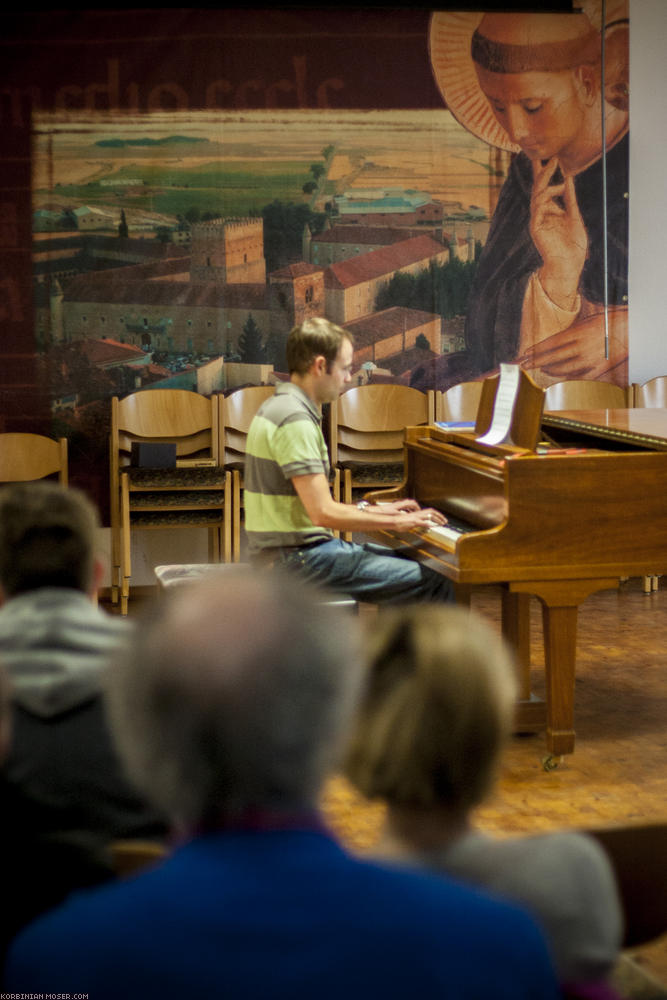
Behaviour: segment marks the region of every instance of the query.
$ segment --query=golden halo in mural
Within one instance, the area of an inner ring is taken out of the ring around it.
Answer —
[[[480,87],[471,54],[471,39],[483,16],[483,12],[436,11],[431,15],[428,40],[431,65],[437,85],[449,110],[455,118],[466,130],[490,145],[512,152],[519,152],[519,147],[513,143],[494,115],[489,104]],[[628,0],[608,0],[605,11],[605,21],[607,26],[628,15]],[[603,0],[582,0],[583,12],[595,30],[600,31]]]

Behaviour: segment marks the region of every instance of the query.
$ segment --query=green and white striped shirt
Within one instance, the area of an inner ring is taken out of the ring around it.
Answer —
[[[250,553],[277,547],[297,547],[333,537],[333,532],[312,523],[290,480],[295,476],[323,473],[329,479],[329,456],[321,428],[321,412],[300,388],[291,382],[278,385],[274,396],[263,403],[252,421],[247,440],[244,479],[245,525]]]

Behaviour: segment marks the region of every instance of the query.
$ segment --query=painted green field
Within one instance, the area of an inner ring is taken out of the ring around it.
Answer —
[[[183,167],[173,164],[152,163],[126,165],[104,179],[80,185],[59,185],[58,194],[80,203],[147,210],[173,216],[183,215],[190,209],[230,216],[242,216],[259,211],[274,200],[300,203],[307,199],[301,188],[312,176],[309,171],[310,163],[301,162],[253,160],[230,163],[208,161],[199,165]],[[115,180],[138,180],[140,185],[129,189],[109,183]]]

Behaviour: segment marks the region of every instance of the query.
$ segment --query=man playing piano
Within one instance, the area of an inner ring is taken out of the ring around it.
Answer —
[[[426,600],[453,601],[452,585],[443,575],[375,543],[354,544],[335,537],[334,532],[360,532],[377,530],[412,531],[444,524],[446,519],[438,510],[422,508],[410,498],[378,506],[340,503],[333,498],[329,484],[329,457],[321,428],[322,404],[335,400],[351,379],[353,344],[348,332],[324,318],[313,318],[292,329],[286,344],[290,382],[277,386],[276,393],[261,406],[251,425],[247,441],[244,492],[245,524],[251,561],[264,566],[281,565],[331,590],[368,603],[391,603]]]

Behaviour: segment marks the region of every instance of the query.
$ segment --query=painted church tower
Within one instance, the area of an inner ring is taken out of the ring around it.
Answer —
[[[263,219],[219,219],[193,225],[191,249],[190,278],[193,282],[224,284],[264,284],[266,280],[266,269],[263,238]]]

